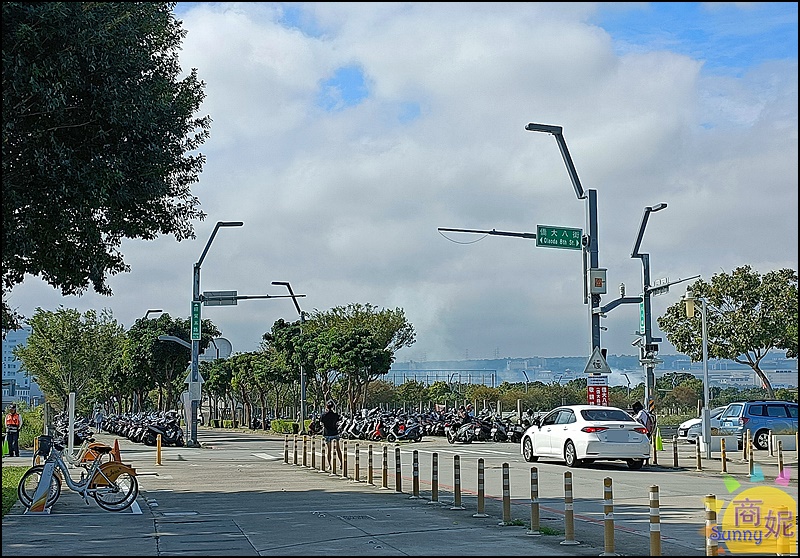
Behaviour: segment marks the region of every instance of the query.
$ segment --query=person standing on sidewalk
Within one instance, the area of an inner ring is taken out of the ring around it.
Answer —
[[[10,457],[19,457],[19,435],[22,425],[22,417],[17,412],[16,404],[11,404],[5,419],[6,434],[6,438],[8,442],[9,454]]]
[[[102,431],[102,426],[104,417],[102,408],[98,407],[95,411],[94,415],[94,419],[96,430],[98,433]]]
[[[326,411],[321,415],[320,420],[323,426],[323,435],[328,448],[327,456],[328,462],[328,466],[332,468],[332,447],[335,446],[340,464],[342,461],[342,453],[338,442],[339,438],[338,427],[338,423],[340,419],[340,415],[334,409],[335,405],[333,401],[329,400],[326,404]]]

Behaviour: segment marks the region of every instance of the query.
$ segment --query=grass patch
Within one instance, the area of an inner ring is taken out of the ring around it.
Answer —
[[[4,517],[18,500],[17,493],[17,488],[22,475],[27,471],[28,467],[18,466],[2,466],[2,516]]]
[[[539,531],[542,535],[560,535],[561,533],[560,531],[544,526],[540,526]]]

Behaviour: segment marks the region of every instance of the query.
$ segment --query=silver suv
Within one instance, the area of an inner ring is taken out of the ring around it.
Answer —
[[[720,417],[720,433],[738,435],[740,450],[743,443],[744,431],[748,431],[755,447],[764,450],[768,448],[770,431],[774,434],[795,434],[798,430],[798,404],[794,402],[777,400],[755,400],[751,401],[730,403]]]

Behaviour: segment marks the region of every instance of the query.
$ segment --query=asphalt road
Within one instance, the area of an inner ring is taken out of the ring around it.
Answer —
[[[3,521],[3,555],[435,555],[600,555],[605,542],[604,478],[612,479],[613,531],[617,555],[650,555],[650,489],[658,486],[662,555],[705,556],[703,496],[713,494],[726,506],[745,489],[756,486],[775,486],[778,459],[757,451],[753,478],[739,451],[728,455],[728,475],[722,475],[719,454],[696,471],[695,445],[679,444],[679,467],[673,467],[672,446],[666,443],[658,462],[632,472],[624,462],[602,462],[571,469],[552,459],[527,464],[519,453],[519,444],[484,442],[451,445],[443,438],[429,437],[420,442],[395,445],[372,443],[372,484],[367,483],[370,467],[368,442],[347,441],[348,472],[321,473],[320,439],[316,437],[313,459],[308,438],[304,463],[302,438],[284,437],[254,432],[201,428],[198,433],[203,448],[162,448],[162,463],[158,465],[156,449],[119,439],[123,462],[134,464],[140,477],[141,495],[135,507],[123,513],[107,513],[66,489],[49,516],[28,516],[18,505]],[[525,534],[531,519],[531,470],[535,467],[538,479],[541,538]],[[572,475],[575,546],[566,544],[565,472]],[[784,452],[784,464],[793,471],[783,490],[797,501],[797,452]],[[433,506],[433,455],[438,463],[436,486],[439,505]],[[478,487],[478,466],[483,462],[483,490]],[[3,461],[30,463],[30,455]],[[103,433],[99,438],[112,445],[115,437]],[[384,487],[383,449],[387,454],[386,482]],[[463,509],[455,509],[457,490]],[[358,456],[359,476],[354,474]],[[400,471],[395,468],[399,451]]]

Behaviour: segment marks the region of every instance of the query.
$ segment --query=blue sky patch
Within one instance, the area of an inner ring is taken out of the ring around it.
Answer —
[[[325,110],[333,112],[339,111],[349,107],[357,105],[367,98],[369,93],[362,69],[354,65],[338,68],[332,77],[320,83],[320,90],[317,97],[317,105]]]
[[[678,2],[655,2],[642,5],[633,4],[629,5],[601,4],[594,22],[612,36],[618,54],[667,50],[704,61],[704,70],[719,74],[738,75],[752,67],[770,60],[798,60],[798,3],[770,2],[754,4]]]

